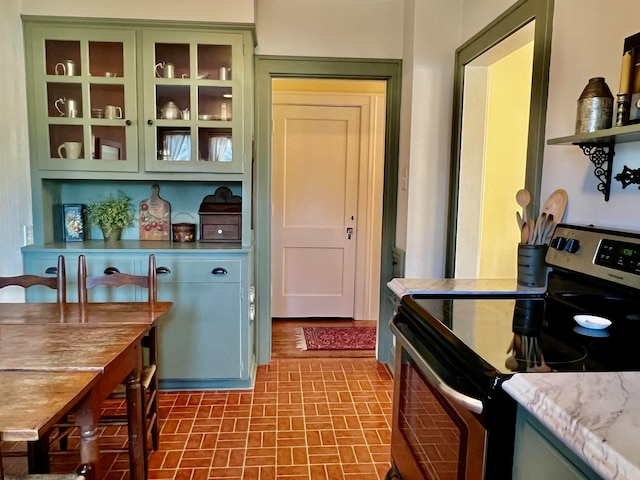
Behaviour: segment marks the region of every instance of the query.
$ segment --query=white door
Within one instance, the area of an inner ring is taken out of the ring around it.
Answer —
[[[272,199],[272,317],[353,317],[354,312],[358,187],[358,173],[360,153],[360,108],[347,106],[273,104]]]

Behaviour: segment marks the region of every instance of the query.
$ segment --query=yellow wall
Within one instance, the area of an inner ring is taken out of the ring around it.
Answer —
[[[481,227],[480,278],[516,278],[516,268],[517,246],[520,236],[515,217],[515,212],[518,207],[515,201],[515,193],[524,186],[532,68],[533,42],[519,49],[490,66],[488,92],[487,133],[484,179],[483,212],[483,223]]]

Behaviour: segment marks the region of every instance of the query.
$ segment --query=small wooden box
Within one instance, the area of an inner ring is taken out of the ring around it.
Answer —
[[[216,191],[214,195],[209,195],[204,198],[199,210],[200,222],[200,242],[230,242],[241,241],[242,231],[241,197],[232,195],[231,191],[226,187],[219,187]]]

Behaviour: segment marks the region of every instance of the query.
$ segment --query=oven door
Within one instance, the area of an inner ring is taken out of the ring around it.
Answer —
[[[484,478],[487,431],[484,425],[484,405],[481,392],[468,383],[442,359],[438,359],[433,348],[426,343],[420,332],[412,331],[409,324],[401,322],[401,317],[397,316],[389,325],[396,338],[396,351],[391,451],[395,472],[390,472],[387,478],[399,477],[403,480],[480,480]]]

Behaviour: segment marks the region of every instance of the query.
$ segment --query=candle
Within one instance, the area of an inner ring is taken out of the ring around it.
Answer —
[[[632,60],[631,51],[629,50],[624,53],[622,60],[622,64],[619,93],[624,94],[630,93],[630,77]]]

